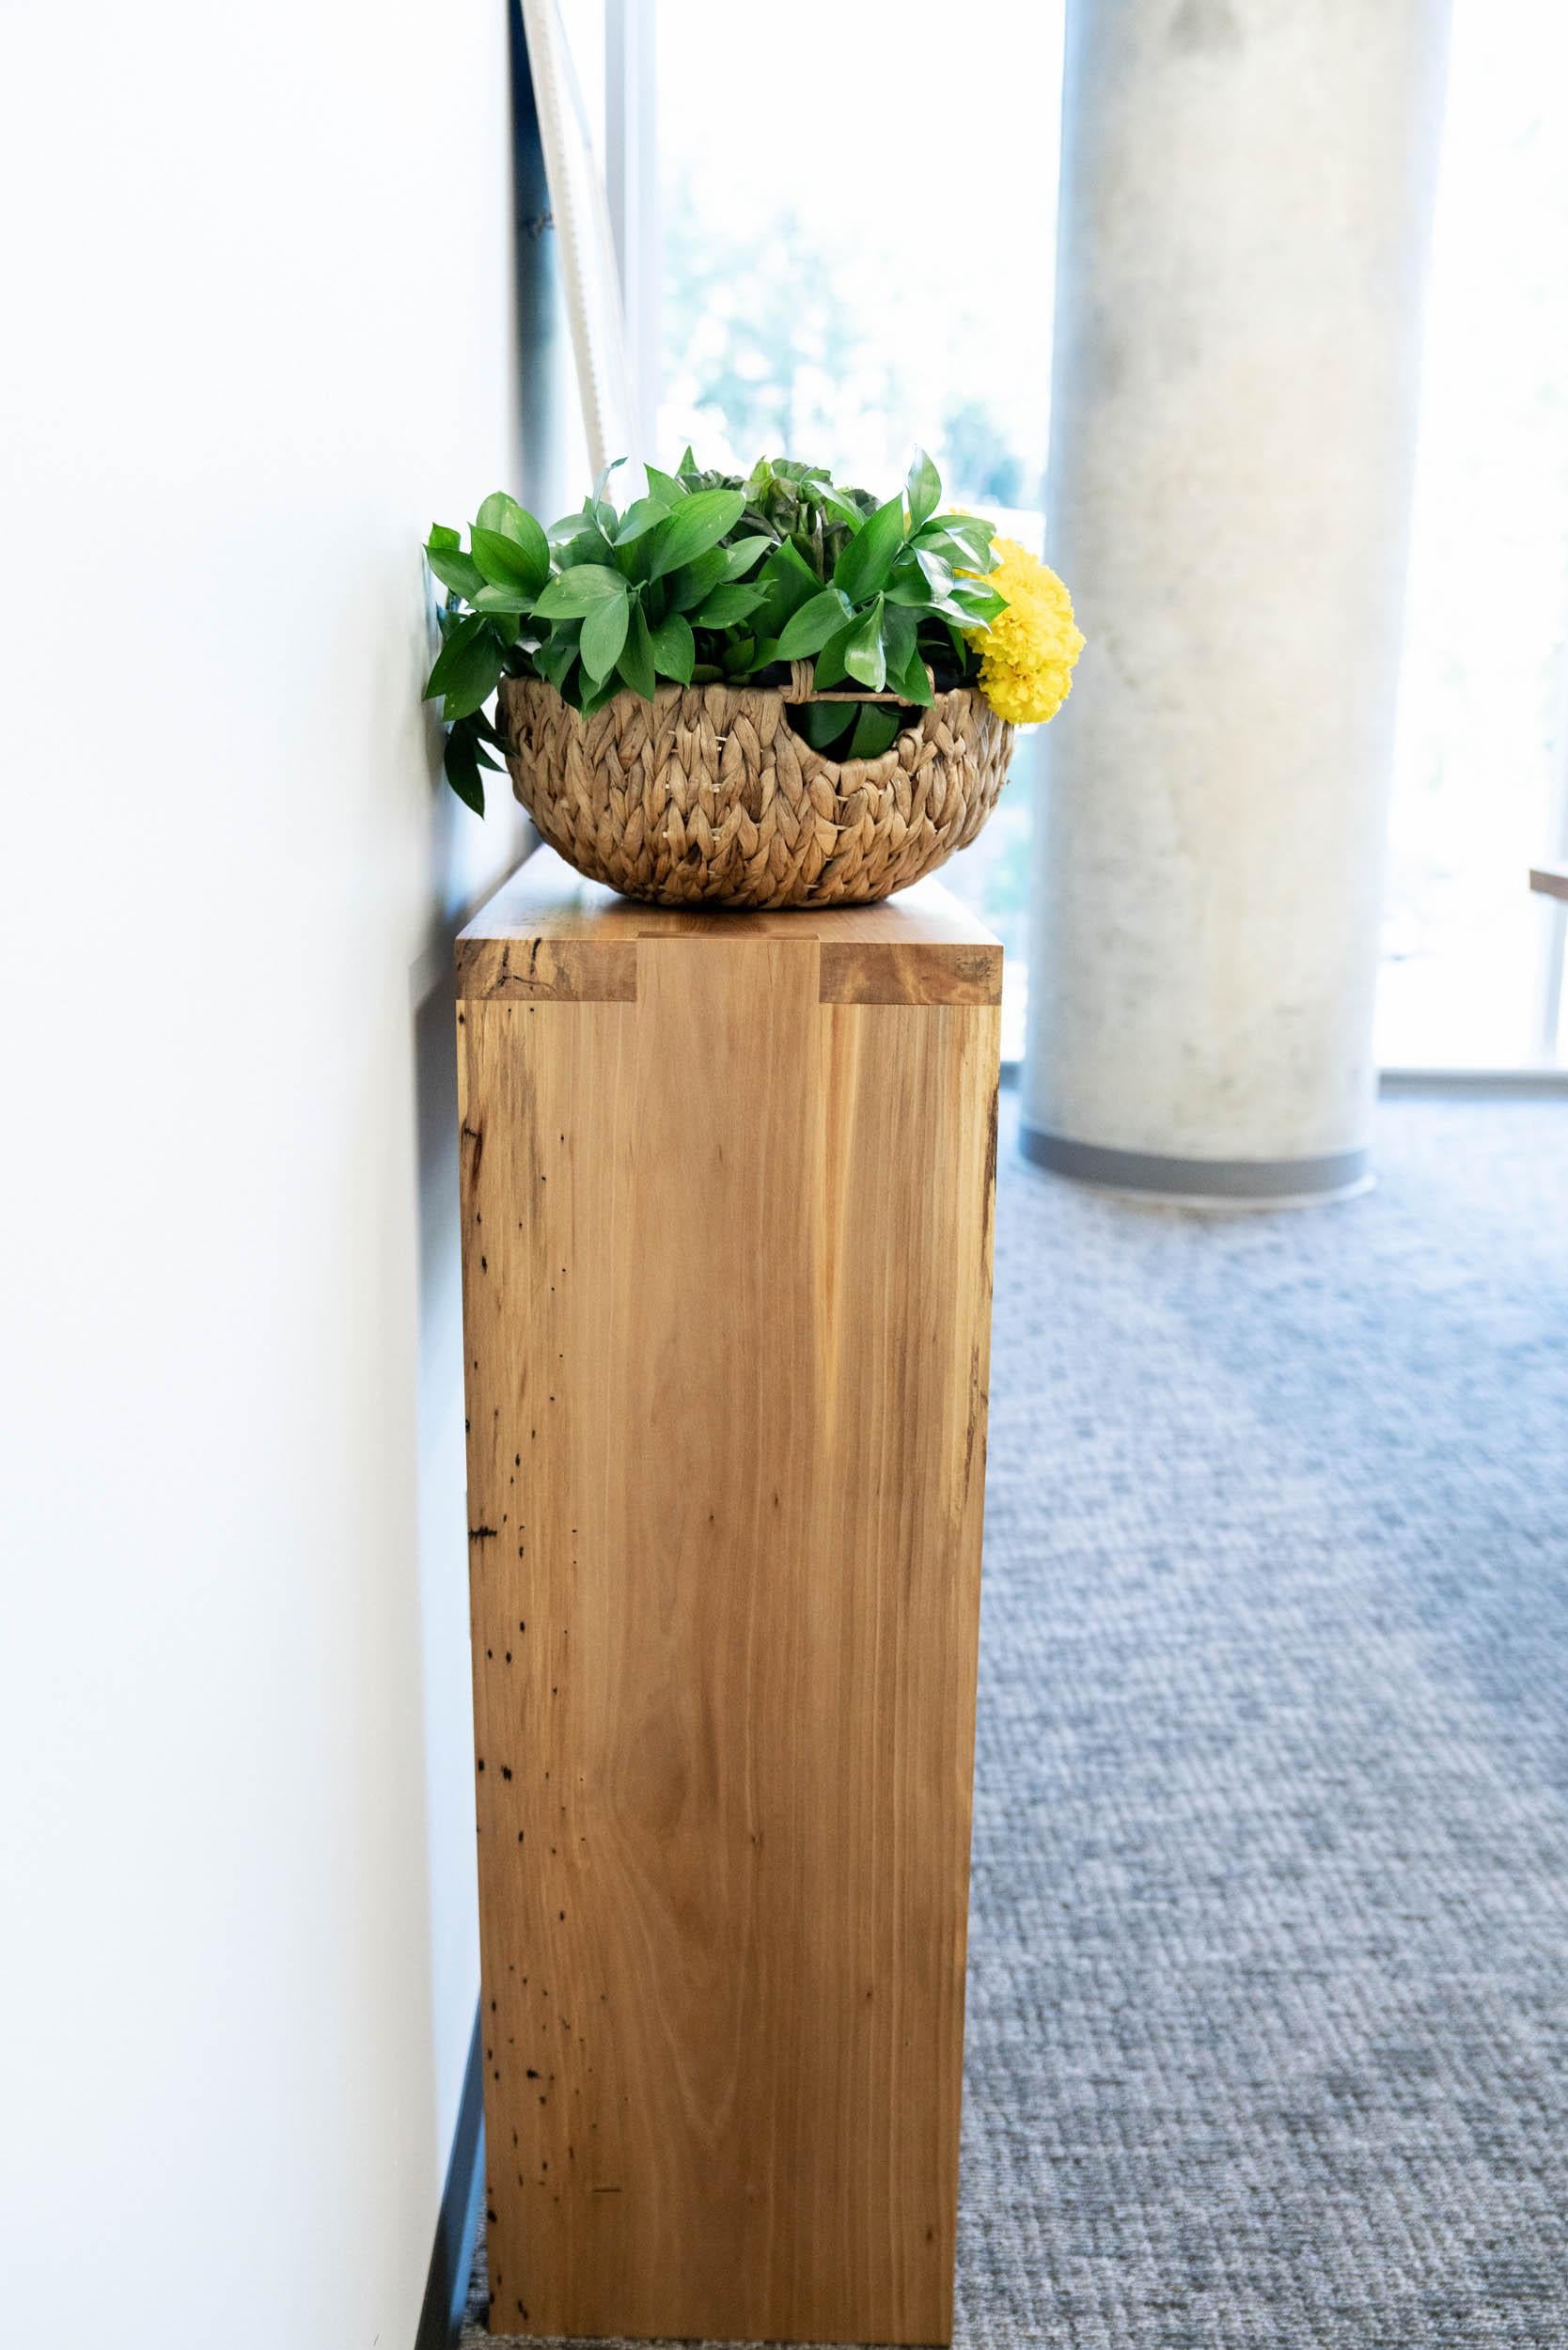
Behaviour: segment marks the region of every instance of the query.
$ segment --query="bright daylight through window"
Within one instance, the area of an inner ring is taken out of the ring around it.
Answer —
[[[920,170],[917,148],[896,140],[846,174],[840,112],[811,103],[792,59],[831,55],[839,85],[870,91],[886,84],[887,13],[823,0],[739,8],[717,0],[661,0],[651,70],[623,102],[650,115],[658,232],[642,244],[642,267],[656,275],[645,403],[666,460],[690,441],[703,463],[745,468],[760,449],[808,458],[871,485],[902,478],[915,441],[931,449],[951,501],[985,513],[1023,544],[1049,552],[1045,493],[1062,29],[1061,0],[999,6],[975,15],[954,44],[940,0],[904,0],[897,35],[907,53],[943,55],[943,117],[983,126],[966,194],[892,201],[897,174]],[[1568,24],[1525,0],[1457,0],[1430,283],[1377,1042],[1386,1066],[1532,1067],[1559,1058],[1565,906],[1528,893],[1529,865],[1568,855],[1568,321],[1560,278],[1568,239]],[[1008,971],[1004,1051],[1022,1050],[1031,807],[1043,742],[1026,734],[996,817],[944,876],[1004,938]],[[597,0],[570,0],[565,13],[594,117],[604,120],[606,13]],[[748,126],[787,121],[792,168],[781,176]]]
[[[911,204],[870,194],[922,167],[917,143],[896,138],[845,180],[842,111],[800,95],[791,57],[832,56],[839,86],[870,91],[886,84],[888,20],[883,11],[805,0],[788,9],[727,8],[718,0],[670,0],[659,10],[658,149],[664,256],[658,444],[678,451],[689,439],[707,462],[748,466],[756,450],[788,450],[870,484],[902,479],[915,441],[936,459],[948,502],[982,512],[1032,551],[1043,546],[1061,37],[1060,5],[1006,8],[977,18],[961,44],[945,37],[951,12],[931,0],[910,0],[898,13],[898,39],[909,54],[944,57],[940,108],[948,120],[985,127],[974,149],[973,182]],[[1038,738],[1023,734],[1008,788],[980,838],[943,874],[1004,938],[1009,975],[1004,1051],[1022,1051],[1030,807]],[[779,105],[788,117],[792,168],[786,178],[747,154],[746,115],[773,119]],[[682,124],[729,121],[729,135],[691,139]]]

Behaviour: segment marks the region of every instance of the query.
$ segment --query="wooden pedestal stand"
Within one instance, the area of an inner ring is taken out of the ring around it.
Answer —
[[[1001,948],[934,883],[871,908],[772,915],[658,910],[614,897],[540,852],[464,932],[459,947],[467,1396],[492,2323],[501,2332],[938,2343],[950,2338],[988,1340]]]

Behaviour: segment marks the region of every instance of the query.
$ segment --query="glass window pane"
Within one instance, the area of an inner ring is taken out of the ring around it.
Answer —
[[[1527,886],[1528,867],[1563,847],[1564,627],[1568,618],[1568,306],[1562,288],[1568,243],[1568,145],[1562,117],[1568,80],[1568,17],[1527,0],[1457,0],[1430,284],[1379,1027],[1380,1058],[1388,1065],[1525,1065],[1550,1054],[1543,959],[1554,915]]]
[[[896,11],[813,0],[737,8],[731,0],[665,0],[659,11],[659,153],[665,252],[659,446],[668,458],[690,441],[700,462],[744,471],[762,453],[824,462],[839,477],[891,494],[917,441],[937,460],[948,497],[983,512],[1035,552],[1043,541],[1043,478],[1047,437],[1062,25],[1061,0],[974,11],[955,41],[950,0],[904,0]],[[1032,744],[1022,737],[1011,784],[984,833],[943,875],[1004,937],[1010,960],[1005,1049],[1021,1050]]]

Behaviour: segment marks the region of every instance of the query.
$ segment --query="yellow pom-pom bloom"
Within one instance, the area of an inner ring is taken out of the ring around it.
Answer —
[[[998,537],[992,545],[995,566],[984,583],[1007,599],[1007,608],[985,628],[969,633],[965,641],[980,655],[980,685],[988,701],[1002,718],[1020,724],[1046,722],[1056,713],[1071,690],[1072,671],[1086,640],[1075,624],[1069,592],[1058,575],[1019,543]]]

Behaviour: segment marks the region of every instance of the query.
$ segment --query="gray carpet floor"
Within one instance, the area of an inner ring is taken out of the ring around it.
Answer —
[[[1384,1104],[1377,1191],[1326,1211],[1209,1218],[1096,1198],[1001,1156],[956,2341],[969,2350],[1462,2350],[1500,2343],[1568,2345],[1568,1101],[1415,1099]],[[484,2337],[482,2230],[467,2345]]]

